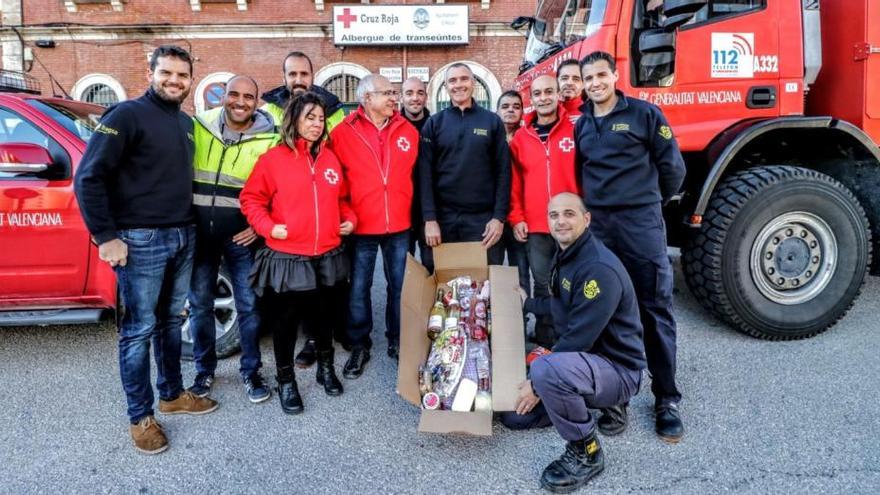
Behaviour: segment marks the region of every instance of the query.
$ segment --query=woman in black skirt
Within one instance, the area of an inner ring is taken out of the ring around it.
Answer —
[[[333,287],[348,278],[349,266],[341,245],[341,237],[353,232],[356,220],[348,204],[348,192],[337,157],[323,145],[326,135],[324,103],[316,94],[308,92],[292,100],[287,106],[281,129],[283,143],[271,149],[261,156],[240,195],[242,211],[255,231],[266,239],[266,246],[257,253],[250,281],[257,294],[265,298],[267,318],[272,323],[279,395],[283,412],[290,414],[302,413],[303,405],[295,380],[293,355],[298,327],[301,322],[314,333],[318,354],[317,381],[328,395],[340,395],[344,390],[335,373],[332,342],[333,314],[347,309],[334,306]]]

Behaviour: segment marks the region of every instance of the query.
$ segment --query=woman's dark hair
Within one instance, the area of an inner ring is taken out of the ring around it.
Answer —
[[[321,108],[326,120],[327,114],[326,106],[322,98],[316,93],[310,91],[298,96],[290,99],[286,107],[281,127],[281,135],[285,144],[292,149],[296,150],[295,142],[297,138],[302,137],[298,134],[297,125],[301,116],[306,114],[315,107]],[[312,144],[310,151],[313,155],[317,153],[321,144],[327,138],[327,130],[325,125],[322,130],[320,138]]]

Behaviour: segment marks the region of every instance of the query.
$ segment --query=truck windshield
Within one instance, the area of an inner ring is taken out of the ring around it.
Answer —
[[[607,0],[541,0],[537,8],[534,22],[530,30],[525,52],[524,61],[528,63],[535,64],[572,43],[590,36],[597,31],[601,24],[606,10]]]
[[[37,99],[28,99],[27,103],[55,121],[76,136],[87,142],[93,133],[104,108],[99,106],[83,104],[78,102],[70,102],[70,104],[66,104],[53,101],[45,101]]]

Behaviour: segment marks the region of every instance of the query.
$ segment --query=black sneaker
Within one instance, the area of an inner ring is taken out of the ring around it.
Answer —
[[[363,373],[366,364],[370,358],[370,351],[363,347],[357,347],[352,350],[351,354],[344,367],[343,372],[343,376],[347,379],[354,379],[359,377]]]
[[[244,385],[249,400],[253,403],[259,403],[267,400],[271,397],[271,393],[268,387],[266,387],[261,376],[257,371],[244,379]]]
[[[655,411],[655,430],[658,436],[664,441],[668,443],[678,443],[683,437],[684,430],[677,403],[671,402],[664,402],[656,406]]]
[[[206,374],[198,373],[192,386],[187,389],[190,392],[198,397],[202,398],[206,397],[210,394],[212,386],[214,382],[214,374]]]

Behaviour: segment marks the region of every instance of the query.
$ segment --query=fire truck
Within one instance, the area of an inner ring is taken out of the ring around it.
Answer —
[[[680,247],[685,281],[700,304],[733,327],[757,338],[784,340],[811,337],[835,325],[853,305],[868,274],[880,275],[880,261],[872,258],[880,233],[880,0],[748,0],[539,0],[535,16],[516,18],[511,26],[528,35],[524,58],[516,84],[528,107],[529,82],[541,74],[553,74],[561,61],[602,49],[616,57],[619,90],[658,105],[671,123],[687,165],[687,178],[679,199],[665,208],[670,246]]]
[[[41,96],[38,81],[26,74],[0,70],[0,326],[91,323],[119,315],[121,310],[115,275],[109,265],[99,260],[97,246],[93,243],[81,217],[73,189],[73,176],[104,107],[63,98]],[[221,268],[215,293],[215,325],[218,355],[224,358],[239,349],[239,337],[232,285],[226,270]],[[182,330],[183,356],[192,356],[192,339],[188,319]]]

